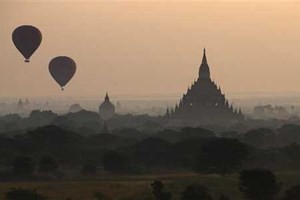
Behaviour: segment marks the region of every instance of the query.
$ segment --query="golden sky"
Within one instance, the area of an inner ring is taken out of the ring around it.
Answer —
[[[196,2],[182,3],[178,1],[152,2],[133,2],[115,1],[114,3],[93,1],[89,3],[58,1],[54,3],[33,3],[17,3],[0,2],[0,96],[18,96],[23,97],[61,95],[71,96],[102,95],[107,91],[116,94],[164,94],[183,93],[191,83],[198,76],[198,70],[202,57],[202,49],[206,47],[212,78],[222,86],[223,91],[227,93],[242,92],[300,92],[300,2],[267,1],[251,3],[246,1],[216,2],[212,3]],[[36,53],[32,56],[30,64],[25,64],[23,58],[13,45],[11,35],[14,29],[22,24],[30,24],[39,28],[43,35],[43,41]],[[77,63],[77,72],[67,86],[65,92],[61,92],[59,87],[49,74],[48,69],[48,64],[51,59],[61,55],[71,56]]]

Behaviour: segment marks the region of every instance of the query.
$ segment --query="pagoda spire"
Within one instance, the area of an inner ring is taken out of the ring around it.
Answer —
[[[205,47],[203,50],[203,53],[202,64],[207,64],[206,51]]]
[[[107,93],[106,91],[105,101],[109,101],[108,91]]]
[[[206,50],[204,47],[203,54],[202,62],[199,69],[199,79],[210,79],[210,71],[207,61],[206,54]]]

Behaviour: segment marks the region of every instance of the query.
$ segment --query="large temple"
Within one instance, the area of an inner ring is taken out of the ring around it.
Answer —
[[[211,80],[210,73],[210,69],[207,61],[205,49],[204,49],[202,62],[199,69],[199,76],[197,80],[188,88],[187,92],[183,96],[179,103],[175,107],[174,109],[168,110],[166,116],[171,120],[176,121],[176,123],[184,122],[188,122],[195,125],[203,124],[222,123],[222,122],[227,123],[228,121],[235,122],[245,119],[240,109],[235,109],[231,103],[231,106],[223,93],[222,94],[221,88],[217,86],[215,82]]]

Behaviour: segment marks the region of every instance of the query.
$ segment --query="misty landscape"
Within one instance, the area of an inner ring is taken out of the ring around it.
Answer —
[[[3,27],[0,33],[1,54],[0,63],[0,199],[6,200],[245,200],[300,200],[300,59],[300,2],[263,1],[209,2],[139,1],[135,2],[121,1],[95,1],[91,2],[63,1],[13,1],[0,2],[0,21]]]

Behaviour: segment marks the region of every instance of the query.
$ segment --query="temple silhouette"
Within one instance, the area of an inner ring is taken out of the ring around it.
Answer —
[[[103,120],[107,120],[111,118],[115,115],[115,107],[110,101],[110,99],[107,91],[103,102],[100,104],[99,109],[99,114],[100,116]]]
[[[199,76],[197,80],[188,88],[187,92],[183,96],[178,104],[176,104],[175,108],[169,109],[168,107],[166,115],[171,121],[178,123],[183,122],[187,122],[191,125],[209,124],[222,122],[227,123],[228,121],[235,122],[245,119],[240,108],[238,109],[233,108],[233,105],[229,103],[225,96],[222,92],[220,86],[218,87],[215,82],[211,80],[210,73],[210,69],[207,61],[205,48],[204,50],[202,62],[199,69]]]

